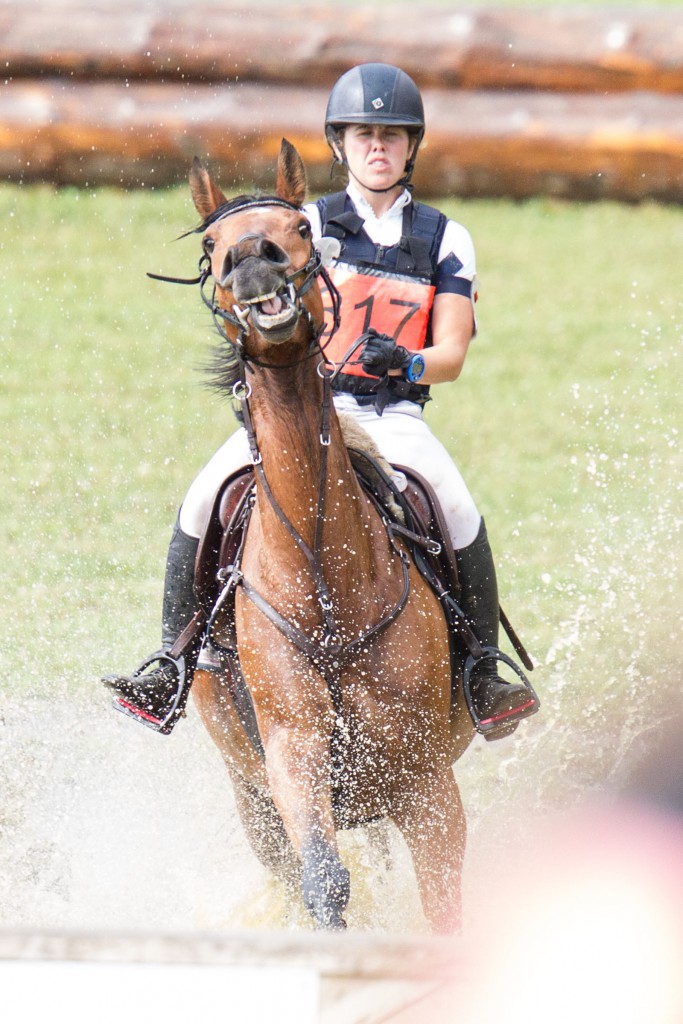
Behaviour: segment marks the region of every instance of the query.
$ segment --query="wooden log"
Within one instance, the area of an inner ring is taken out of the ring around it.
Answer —
[[[457,6],[425,7],[421,4],[349,6],[329,5],[219,7],[197,3],[169,10],[124,2],[99,8],[74,0],[54,5],[16,1],[0,7],[0,60],[6,76],[13,78],[43,74],[213,82],[257,80],[328,85],[343,71],[361,61],[381,59],[405,68],[422,86],[610,92],[638,89],[675,93],[683,91],[683,19],[676,8],[649,9],[570,7],[536,9]]]
[[[193,155],[205,158],[226,188],[272,187],[272,173],[282,134],[298,147],[307,165],[312,189],[323,191],[330,187],[330,155],[322,135],[326,90],[249,83],[223,85],[124,83],[85,83],[56,80],[16,81],[0,92],[0,175],[17,180],[47,180],[59,184],[112,183],[127,187],[164,185],[184,181]],[[425,103],[428,131],[414,180],[421,195],[512,196],[520,198],[541,193],[580,198],[656,199],[679,202],[683,199],[683,97],[643,93],[615,94],[607,97],[547,93],[426,90]]]

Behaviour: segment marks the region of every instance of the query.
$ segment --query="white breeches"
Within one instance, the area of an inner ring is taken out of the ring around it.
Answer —
[[[421,411],[413,402],[402,402],[387,406],[381,418],[372,406],[359,406],[351,395],[339,395],[334,398],[336,409],[352,414],[373,439],[389,462],[414,468],[432,485],[440,501],[454,548],[458,550],[471,544],[478,534],[481,518],[473,499],[462,477],[445,448],[424,421]],[[200,537],[216,491],[224,479],[251,461],[245,429],[239,428],[214,455],[192,483],[180,510],[180,525],[183,532],[194,537]]]

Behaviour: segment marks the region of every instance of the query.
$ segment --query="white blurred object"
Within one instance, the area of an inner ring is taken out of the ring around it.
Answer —
[[[534,831],[527,849],[500,863],[498,880],[503,890],[490,890],[491,901],[480,922],[479,941],[475,944],[476,976],[474,1004],[460,1018],[461,1024],[572,1024],[681,1024],[683,1017],[683,824],[679,817],[639,804],[623,802],[582,808]]]
[[[339,257],[341,246],[340,240],[332,237],[325,236],[318,239],[315,243],[315,247],[319,255],[324,266],[329,267],[333,265]]]
[[[252,1024],[312,1024],[318,1020],[318,977],[312,969],[173,964],[104,964],[75,962],[3,961],[0,965],[0,990],[3,994],[3,1021],[7,1024],[24,1024],[53,1019],[57,1008],[71,1024],[122,1024],[148,1024],[153,1021],[162,1021],[166,1024],[185,1024],[189,1021],[248,1021]]]

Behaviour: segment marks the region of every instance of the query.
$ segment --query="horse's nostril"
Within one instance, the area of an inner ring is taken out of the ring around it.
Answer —
[[[289,266],[290,261],[285,251],[279,245],[264,237],[260,242],[259,247],[259,255],[265,260],[278,269],[284,269]]]
[[[225,282],[234,269],[234,265],[232,253],[230,249],[226,254],[223,263],[220,279],[221,283]]]

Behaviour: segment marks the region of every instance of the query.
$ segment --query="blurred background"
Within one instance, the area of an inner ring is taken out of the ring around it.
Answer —
[[[461,467],[484,513],[497,557],[502,604],[534,656],[542,711],[504,742],[475,744],[456,767],[471,830],[465,881],[468,926],[489,920],[492,879],[506,878],[543,821],[560,814],[618,807],[626,800],[680,816],[681,598],[681,338],[683,330],[683,20],[679,3],[613,5],[346,3],[105,2],[0,0],[0,229],[2,486],[0,504],[4,586],[0,595],[0,902],[4,927],[211,931],[308,928],[307,920],[255,863],[242,836],[224,769],[191,707],[170,739],[154,735],[111,711],[97,680],[103,672],[130,668],[157,645],[165,552],[178,505],[194,474],[236,425],[230,407],[204,390],[201,369],[213,334],[196,292],[147,280],[146,270],[192,277],[199,254],[196,238],[176,239],[197,220],[185,182],[192,156],[202,156],[228,193],[272,187],[279,140],[285,134],[303,153],[313,194],[330,188],[330,161],[322,130],[327,93],[338,74],[359,61],[380,60],[401,65],[423,88],[428,129],[415,176],[417,194],[469,228],[478,251],[480,329],[459,382],[438,389],[426,415]],[[341,836],[354,881],[348,921],[355,932],[425,935],[406,853],[390,826]],[[522,890],[532,892],[538,863],[523,876]]]

